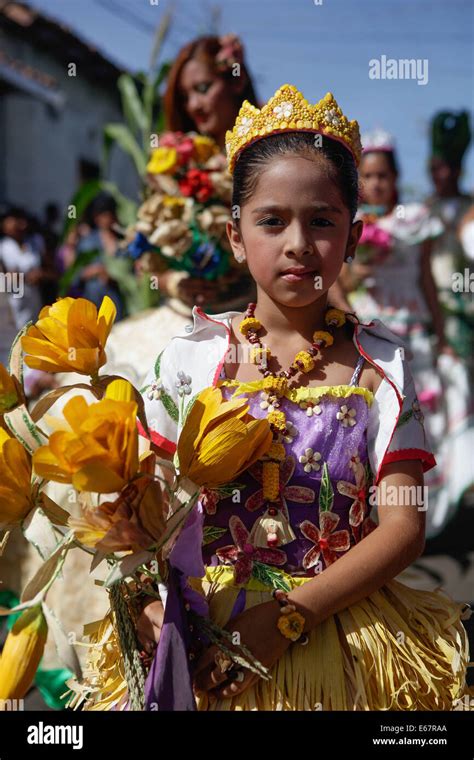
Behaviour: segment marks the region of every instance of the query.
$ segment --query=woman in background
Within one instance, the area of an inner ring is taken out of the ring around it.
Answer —
[[[427,537],[438,535],[455,511],[463,494],[474,482],[474,468],[470,454],[474,443],[473,420],[469,413],[469,388],[467,372],[446,340],[443,317],[431,268],[432,243],[443,231],[443,224],[421,203],[400,204],[398,192],[398,165],[394,147],[390,136],[380,131],[367,136],[363,141],[364,149],[360,170],[363,203],[358,216],[364,220],[364,229],[354,262],[346,267],[341,280],[352,309],[364,323],[378,317],[403,340],[407,348],[420,404],[415,413],[423,419],[423,409],[427,412],[426,428],[438,466],[426,476],[428,501],[427,516]]]
[[[168,74],[164,103],[166,131],[180,134],[195,133],[212,138],[221,150],[215,158],[216,168],[227,174],[224,147],[225,133],[234,123],[242,102],[246,99],[258,106],[254,86],[245,63],[242,42],[234,34],[221,37],[211,36],[200,37],[185,45],[178,54]],[[149,363],[149,348],[153,345],[153,353],[159,353],[165,346],[170,336],[183,329],[191,320],[192,306],[196,304],[213,313],[242,308],[254,297],[253,285],[245,267],[234,263],[229,250],[230,270],[213,281],[171,268],[158,274],[159,291],[164,300],[160,306],[124,320],[113,328],[107,344],[108,361],[106,371],[120,374],[140,386],[144,378],[143,369]],[[230,217],[230,179],[229,175],[227,203]]]

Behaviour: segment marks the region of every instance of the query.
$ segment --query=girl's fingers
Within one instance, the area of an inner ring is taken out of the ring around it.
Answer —
[[[194,673],[194,680],[196,687],[200,690],[206,691],[213,688],[227,680],[228,675],[227,672],[222,673],[221,669],[214,659],[216,654],[219,650],[216,646],[212,646],[204,652],[196,666]]]
[[[228,682],[224,685],[213,690],[210,693],[218,699],[231,698],[243,692],[254,683],[255,683],[258,677],[246,668],[244,671],[244,678],[241,682],[234,681]]]
[[[224,674],[217,665],[211,672],[210,675],[211,688],[213,688],[223,683],[223,682],[227,681],[228,675],[225,671]]]
[[[219,668],[212,663],[210,663],[205,666],[197,673],[195,673],[194,681],[196,686],[199,690],[206,691],[214,688],[226,680],[226,674],[221,673]]]
[[[199,676],[195,677],[195,682],[196,688],[200,691],[205,691],[210,693],[208,694],[217,694],[216,690],[224,684],[229,684],[228,676],[227,672],[222,673],[219,667],[208,666],[208,668],[201,671]]]

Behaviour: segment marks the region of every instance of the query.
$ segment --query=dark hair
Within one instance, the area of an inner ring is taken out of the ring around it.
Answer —
[[[28,220],[29,216],[28,212],[22,207],[11,204],[3,207],[0,210],[0,221],[3,222],[7,218],[24,219]]]
[[[186,112],[179,92],[178,85],[183,67],[190,60],[200,61],[209,66],[211,70],[223,79],[231,89],[232,93],[234,90],[235,80],[230,69],[222,71],[217,68],[215,59],[221,48],[221,43],[218,36],[200,36],[184,46],[175,58],[167,76],[167,85],[163,100],[166,129],[173,131],[181,131],[185,132],[196,131],[196,125]],[[244,61],[241,65],[241,75],[245,84],[241,92],[235,95],[235,113],[236,117],[243,101],[246,100],[255,105],[259,106],[251,77]],[[232,129],[233,124],[229,124],[228,128]]]
[[[398,179],[399,175],[398,160],[394,149],[386,150],[380,150],[374,149],[364,151],[361,158],[361,164],[366,156],[376,154],[381,155],[385,158],[389,171]],[[399,193],[397,188],[395,185],[392,201],[395,206],[399,203]]]
[[[93,216],[106,212],[116,214],[117,204],[113,197],[105,193],[101,193],[93,200],[90,207],[90,211]]]
[[[330,138],[313,133],[298,131],[273,134],[258,140],[243,150],[236,162],[233,177],[232,208],[240,208],[248,201],[255,189],[259,175],[267,163],[274,157],[291,154],[318,159],[328,170],[328,175],[336,183],[344,203],[349,210],[352,223],[357,211],[359,198],[358,172],[352,153],[339,142]],[[239,219],[235,219],[236,226],[239,227]]]
[[[378,149],[370,150],[370,149],[363,152],[362,156],[361,161],[367,156],[375,153],[377,154],[381,154],[385,157],[389,169],[394,175],[398,177],[399,173],[398,162],[394,149],[388,150],[376,150]]]

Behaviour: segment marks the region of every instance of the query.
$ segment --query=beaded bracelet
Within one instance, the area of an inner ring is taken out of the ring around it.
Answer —
[[[274,589],[272,593],[273,598],[278,602],[281,608],[281,613],[277,622],[277,627],[284,636],[294,642],[296,641],[305,646],[309,640],[307,634],[303,632],[306,621],[303,615],[296,611],[296,606],[288,600],[288,594],[280,589]]]

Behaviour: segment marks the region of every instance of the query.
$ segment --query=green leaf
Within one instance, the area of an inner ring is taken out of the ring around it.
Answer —
[[[283,578],[279,572],[270,566],[260,562],[256,561],[253,564],[252,573],[252,577],[264,584],[275,589],[281,589],[288,592],[292,589]]]
[[[413,415],[413,410],[409,409],[411,410],[409,410],[405,412],[400,416],[396,426],[397,429],[407,423]]]
[[[220,497],[221,498],[225,498],[233,495],[234,491],[238,490],[240,491],[247,487],[245,484],[234,481],[235,482],[230,482],[212,490],[216,490]]]
[[[105,257],[103,263],[109,275],[117,284],[121,295],[124,301],[126,311],[129,316],[139,311],[143,310],[143,300],[140,285],[140,281],[135,275],[132,262],[127,257]]]
[[[164,350],[164,348],[159,354],[156,361],[155,366],[155,375],[156,379],[160,379],[160,378],[161,358]]]
[[[135,274],[133,262],[127,257],[105,257],[103,263],[109,275],[117,283],[125,304],[125,308],[128,315],[132,315],[156,305],[159,298],[158,292],[151,290],[147,276],[140,277]]]
[[[217,526],[212,526],[208,525],[203,527],[203,539],[202,544],[206,545],[213,542],[217,540],[224,534],[227,532],[227,528],[221,528]]]
[[[182,425],[184,426],[184,425],[191,410],[191,409],[195,402],[199,393],[197,393],[193,396],[192,396],[188,403],[186,404],[183,419]]]
[[[130,130],[135,135],[138,131],[143,135],[146,129],[146,116],[144,108],[139,96],[136,85],[132,77],[129,74],[125,73],[119,77],[117,84],[121,95],[123,112]]]
[[[163,110],[161,97],[159,93],[159,88],[162,82],[167,75],[171,67],[171,62],[164,62],[160,68],[157,74],[153,75],[143,76],[144,89],[143,90],[143,103],[146,120],[146,131],[148,134],[148,140],[152,130],[154,112]],[[145,137],[144,139],[144,148],[149,150],[149,145],[145,145]]]
[[[116,184],[108,181],[101,181],[101,190],[102,190],[110,194],[114,199],[117,205],[117,216],[120,223],[124,228],[135,223],[137,218],[138,204],[134,201],[121,193]]]
[[[156,122],[155,129],[155,133],[159,135],[165,131],[165,127],[166,123],[165,118],[165,114],[164,109],[161,109],[158,115]]]
[[[328,511],[332,509],[334,498],[334,493],[329,475],[328,467],[326,462],[324,462],[322,473],[320,490],[319,495],[319,511]]]
[[[111,145],[115,142],[132,158],[138,173],[141,178],[145,177],[147,160],[145,153],[139,145],[129,128],[123,124],[115,123],[113,124],[107,124],[104,129],[103,166],[103,174],[105,174],[105,169],[110,151]]]
[[[179,421],[179,411],[177,406],[173,399],[166,392],[162,391],[160,399],[169,415],[176,423]],[[159,355],[156,362],[155,367],[155,374],[157,379],[161,378],[160,377],[160,371],[162,351]]]
[[[175,11],[174,4],[172,7],[167,9],[161,17],[160,22],[156,30],[149,61],[149,68],[153,69],[161,51],[164,43],[170,32]]]
[[[365,467],[365,471],[366,483],[370,485],[372,483],[373,479],[373,473],[370,464],[369,460],[367,460]]]

